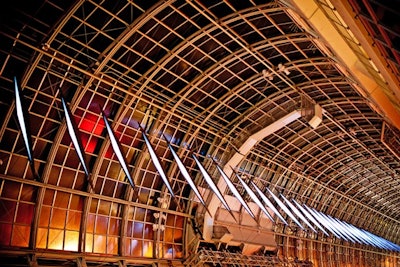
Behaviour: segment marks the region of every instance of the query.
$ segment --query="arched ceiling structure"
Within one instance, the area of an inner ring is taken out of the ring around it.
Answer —
[[[217,183],[220,177],[212,158],[224,167],[249,137],[294,111],[300,111],[302,116],[268,134],[246,153],[234,169],[262,188],[268,188],[332,216],[399,244],[400,199],[400,166],[398,146],[399,104],[393,84],[400,85],[395,79],[384,84],[379,73],[392,77],[389,70],[375,70],[362,52],[364,47],[352,44],[341,30],[345,23],[339,20],[336,34],[349,42],[347,49],[360,57],[357,68],[346,65],[338,48],[325,41],[320,25],[307,24],[303,19],[306,13],[296,2],[275,1],[58,1],[49,0],[36,3],[17,3],[3,18],[1,35],[0,168],[1,233],[0,243],[4,253],[18,248],[24,251],[69,251],[111,258],[115,254],[128,261],[135,259],[181,259],[187,256],[188,241],[184,239],[192,219],[207,215],[183,177],[166,143],[168,139],[201,190],[207,204],[213,203],[213,197],[191,155],[198,157]],[[16,117],[13,86],[14,75],[19,81],[28,107],[37,179],[32,173]],[[86,177],[68,133],[59,90],[66,99],[79,129],[90,176]],[[112,148],[101,113],[102,108],[108,117],[122,150],[135,185],[131,188]],[[171,197],[150,157],[139,125],[143,127],[162,164],[176,197]],[[309,122],[309,113],[316,103],[323,109],[322,122],[313,128]],[[327,2],[317,2],[322,13],[333,21],[335,13]],[[374,96],[378,89],[392,96],[384,107]],[[371,80],[376,88],[372,93],[359,73],[371,72]],[[164,231],[153,231],[153,225],[161,221],[166,214]],[[286,232],[284,226],[275,224],[274,231]],[[231,179],[246,196],[238,180],[233,175]],[[380,137],[392,136],[390,145]],[[223,193],[229,197],[232,193],[223,187]]]

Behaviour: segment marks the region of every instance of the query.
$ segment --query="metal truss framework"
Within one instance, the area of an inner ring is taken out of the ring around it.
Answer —
[[[11,19],[0,34],[4,42],[0,45],[1,67],[0,179],[1,223],[5,233],[1,243],[5,251],[21,248],[43,251],[52,250],[119,256],[125,259],[143,258],[160,260],[185,258],[185,236],[195,200],[173,159],[163,135],[167,137],[199,187],[208,188],[190,153],[195,153],[215,180],[219,178],[218,171],[207,156],[216,157],[224,164],[248,137],[301,105],[304,97],[322,106],[325,112],[322,124],[313,130],[303,118],[295,121],[260,141],[242,160],[239,167],[257,186],[271,189],[399,244],[400,208],[397,204],[400,197],[400,161],[381,141],[381,130],[385,120],[359,92],[357,83],[342,70],[346,68],[327,52],[327,47],[310,30],[302,28],[290,15],[296,11],[279,1],[217,1],[207,4],[200,1],[119,1],[76,1],[71,4],[47,0],[37,7],[27,6],[17,8],[18,19]],[[35,165],[41,180],[36,180],[30,169],[16,120],[12,80],[16,72],[28,103]],[[57,90],[62,90],[81,132],[93,189],[87,184],[85,174],[68,136],[60,99]],[[131,187],[112,150],[99,106],[103,107],[124,153],[135,187]],[[173,200],[149,158],[139,125],[143,126],[165,169],[176,196]],[[166,214],[166,231],[154,232],[152,226],[159,211]],[[216,260],[222,252],[199,251],[197,259],[202,255]],[[230,177],[242,194],[243,188],[235,177]],[[166,208],[159,200],[168,199]],[[275,228],[287,231],[281,224]],[[286,71],[279,70],[279,63]]]

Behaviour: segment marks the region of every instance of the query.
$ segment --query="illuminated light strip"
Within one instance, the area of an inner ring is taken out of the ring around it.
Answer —
[[[16,105],[16,109],[18,121],[20,126],[24,142],[27,153],[28,159],[31,165],[35,164],[34,163],[33,155],[32,150],[31,137],[29,133],[28,134],[29,130],[27,127],[28,124],[26,116],[26,110],[24,110],[24,108],[22,104],[23,100],[22,92],[19,87],[17,81],[16,77],[14,77],[14,83],[16,102],[15,100]]]
[[[319,212],[331,225],[340,236],[347,241],[349,241],[356,242],[350,237],[349,237],[346,231],[343,231],[343,229],[339,227],[337,223],[333,220],[331,216],[324,214],[320,212]]]
[[[70,136],[76,152],[80,160],[82,166],[87,177],[89,176],[89,172],[87,167],[86,165],[84,152],[80,139],[78,139],[77,135],[79,131],[73,120],[71,112],[63,96],[61,96],[61,100],[65,115],[66,122],[68,131]]]
[[[344,224],[339,220],[336,218],[332,218],[331,216],[331,219],[335,221],[339,226],[339,228],[343,230],[350,238],[355,243],[362,243],[356,235],[355,236],[351,230]]]
[[[305,229],[295,217],[282,201],[276,196],[275,196],[269,188],[266,188],[269,193],[274,199],[277,203],[290,218],[303,230],[305,230]]]
[[[190,176],[187,170],[182,161],[176,153],[173,148],[171,144],[170,144],[167,139],[168,146],[182,174],[192,189],[197,197],[205,208],[207,209],[207,212],[209,212],[206,204],[198,189],[193,180]],[[166,140],[165,136],[164,137]]]
[[[245,209],[251,216],[252,218],[256,220],[255,216],[249,207],[240,194],[234,185],[227,176],[217,163],[214,161],[218,170],[229,188],[231,191],[242,205]]]
[[[309,220],[327,236],[329,236],[329,235],[325,230],[318,222],[306,209],[293,199],[293,201],[296,205]]]
[[[281,193],[281,196],[284,200],[286,203],[299,218],[314,232],[317,233],[317,232],[314,228],[303,215],[287,198],[283,195]]]
[[[168,189],[173,198],[175,195],[169,182],[158,158],[154,150],[143,129],[141,129],[142,133],[144,139],[154,165],[159,173],[161,177]]]
[[[360,230],[356,227],[343,221],[340,222],[348,229],[349,233],[350,232],[356,237],[360,244],[364,244],[368,245],[371,244],[367,242],[364,237],[360,234]]]
[[[135,188],[135,185],[128,169],[128,167],[125,158],[122,153],[121,148],[121,146],[119,142],[116,138],[114,133],[105,114],[103,110],[101,111],[102,113],[103,119],[105,123],[108,134],[110,138],[111,144],[121,166],[132,188]]]
[[[245,189],[252,199],[259,207],[269,219],[273,222],[275,222],[275,221],[271,215],[269,213],[265,207],[259,199],[247,184],[236,172],[232,169],[233,172],[239,180]]]
[[[305,206],[310,213],[327,229],[333,234],[336,238],[341,239],[341,236],[336,233],[336,232],[326,220],[319,214],[313,209],[312,209],[307,206]]]
[[[372,242],[368,240],[367,236],[363,233],[362,233],[360,229],[352,225],[345,222],[343,222],[349,229],[354,235],[358,236],[359,239],[361,239],[363,244],[375,246]]]
[[[260,196],[261,198],[267,205],[278,217],[285,225],[288,225],[287,221],[283,218],[279,212],[272,203],[265,195],[257,185],[252,181],[251,183],[254,188],[255,188],[257,192]]]
[[[211,177],[208,173],[204,167],[193,153],[192,156],[193,157],[203,176],[210,187],[215,194],[219,199],[224,206],[230,213],[235,220],[237,220],[232,212],[232,211],[222,194],[217,186],[214,182]]]

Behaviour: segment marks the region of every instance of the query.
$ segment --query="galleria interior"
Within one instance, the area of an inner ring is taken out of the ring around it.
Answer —
[[[0,61],[0,266],[23,267],[75,266],[80,267],[109,266],[122,267],[145,266],[332,266],[393,267],[400,266],[400,31],[398,1],[356,0],[224,0],[162,0],[80,0],[70,1],[48,0],[14,0],[1,8]]]

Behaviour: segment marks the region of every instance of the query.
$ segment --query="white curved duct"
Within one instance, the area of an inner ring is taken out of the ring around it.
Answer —
[[[223,170],[225,174],[229,177],[233,174],[232,168],[236,167],[257,143],[266,137],[301,117],[301,110],[296,110],[281,118],[259,131],[252,135],[242,144],[238,150],[225,164]],[[219,199],[214,195],[213,195],[209,204],[208,205],[208,209],[210,212],[210,214],[206,213],[204,217],[203,237],[206,241],[210,241],[212,238],[214,222],[214,217],[218,208],[219,204]],[[218,183],[218,187],[221,192],[225,192],[227,186],[223,179],[219,179]]]

